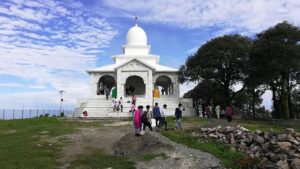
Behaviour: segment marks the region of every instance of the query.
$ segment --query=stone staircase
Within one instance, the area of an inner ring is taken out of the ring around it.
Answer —
[[[109,98],[107,101],[105,96],[101,95],[92,98],[86,99],[78,99],[75,111],[75,117],[83,117],[82,113],[83,111],[87,111],[88,113],[88,117],[97,118],[120,117],[132,117],[132,113],[130,112],[129,111],[131,107],[131,98],[123,98],[123,112],[117,113],[119,112],[113,112],[113,105],[112,98]],[[152,106],[153,103],[158,102],[158,103],[161,108],[165,103],[167,106],[167,116],[173,116],[175,111],[175,109],[178,105],[179,102],[182,103],[185,108],[184,115],[187,116],[194,116],[195,112],[194,107],[193,109],[192,101],[191,99],[171,98],[155,98],[154,100],[145,98],[141,98],[137,97],[137,106],[139,105],[143,105],[145,109],[146,105],[148,105]]]

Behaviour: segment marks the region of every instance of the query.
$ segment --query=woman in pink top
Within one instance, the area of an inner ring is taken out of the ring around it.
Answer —
[[[140,136],[140,134],[139,134],[141,130],[141,118],[143,107],[144,106],[138,106],[138,110],[135,111],[134,118],[135,134],[135,136]]]

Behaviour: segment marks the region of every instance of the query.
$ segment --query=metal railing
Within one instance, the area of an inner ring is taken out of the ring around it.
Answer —
[[[6,120],[21,119],[25,119],[39,117],[60,117],[58,116],[65,117],[73,117],[74,115],[74,110],[61,110],[61,113],[60,110],[46,109],[0,109],[0,120]]]

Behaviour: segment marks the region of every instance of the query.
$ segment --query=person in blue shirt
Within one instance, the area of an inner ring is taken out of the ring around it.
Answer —
[[[158,127],[159,129],[160,123],[161,125],[160,119],[161,121],[160,107],[159,108],[158,103],[155,103],[155,106],[153,108],[153,116],[155,119],[157,129]]]
[[[182,129],[182,123],[181,125],[182,121],[182,112],[184,109],[181,103],[179,103],[177,108],[175,110],[175,116],[174,114],[175,118],[175,125],[176,129]]]

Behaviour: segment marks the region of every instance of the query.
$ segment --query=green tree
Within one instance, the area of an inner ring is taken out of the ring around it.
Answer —
[[[209,103],[212,102],[216,104],[220,104],[223,105],[222,100],[218,99],[221,98],[223,98],[221,90],[215,82],[211,80],[204,80],[200,82],[195,87],[184,95],[184,97],[192,98],[196,101],[200,99],[205,103]]]
[[[237,91],[233,91],[233,86],[237,84],[242,84],[247,77],[246,73],[248,68],[248,61],[252,43],[250,39],[246,37],[239,35],[226,35],[224,36],[215,38],[211,40],[205,44],[193,55],[188,58],[185,64],[180,68],[179,75],[179,79],[181,82],[188,81],[212,81],[216,84],[217,88],[221,90],[223,96],[226,104],[230,104],[235,95],[244,90],[244,86]]]
[[[273,100],[275,111],[280,111],[280,106],[282,106],[285,120],[295,116],[291,111],[290,93],[295,86],[294,84],[295,80],[294,75],[300,72],[300,31],[299,27],[297,27],[285,21],[258,34],[257,33],[257,38],[254,42],[253,51],[253,55],[251,55],[251,66],[255,68],[257,76],[256,77],[262,80],[263,83],[269,86],[273,93]]]

